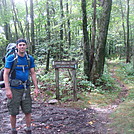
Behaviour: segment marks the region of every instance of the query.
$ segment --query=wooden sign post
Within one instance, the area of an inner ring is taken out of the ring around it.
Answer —
[[[56,98],[59,99],[60,98],[59,91],[59,68],[65,68],[72,69],[73,79],[73,98],[76,102],[77,98],[76,91],[77,86],[76,81],[76,71],[77,65],[76,61],[53,61],[53,68],[55,68],[55,74],[56,88]]]

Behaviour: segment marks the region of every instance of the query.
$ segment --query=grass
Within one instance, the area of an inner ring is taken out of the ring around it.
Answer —
[[[116,129],[117,133],[122,134],[134,134],[134,102],[133,100],[131,101],[126,101],[120,105],[119,106],[116,110],[111,116],[113,119],[113,121],[111,125],[109,126],[111,127],[115,129]]]
[[[125,101],[119,105],[119,106],[116,110],[116,111],[111,114],[111,118],[113,119],[112,122],[112,124],[110,124],[110,127],[115,129],[118,134],[134,134],[134,85],[133,87],[134,83],[134,76],[129,74],[131,73],[129,72],[132,72],[132,70],[127,69],[130,68],[130,64],[119,63],[117,66],[118,69],[116,70],[116,74],[119,78],[125,85],[128,89],[129,90],[128,93],[127,97],[124,99]]]

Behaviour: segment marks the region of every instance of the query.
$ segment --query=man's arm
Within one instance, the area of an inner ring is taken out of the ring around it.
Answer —
[[[4,68],[4,80],[5,84],[6,94],[7,98],[11,99],[12,98],[12,94],[11,89],[9,83],[9,75],[10,69],[6,68]]]
[[[35,88],[34,92],[36,96],[37,96],[39,92],[37,80],[35,70],[36,69],[32,68],[30,70],[32,80]]]

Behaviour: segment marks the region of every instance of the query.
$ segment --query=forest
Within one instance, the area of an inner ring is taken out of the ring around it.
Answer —
[[[124,109],[124,116],[127,112],[125,110],[126,104],[134,114],[133,100],[134,94],[133,90],[134,88],[134,34],[134,0],[0,0],[0,54],[1,60],[6,53],[6,48],[9,43],[16,43],[16,39],[22,38],[26,39],[28,43],[28,53],[32,55],[35,59],[37,77],[40,89],[43,95],[37,99],[47,101],[53,99],[57,99],[57,90],[55,85],[56,69],[53,68],[53,61],[74,61],[77,63],[76,74],[76,88],[77,101],[73,102],[73,86],[72,88],[73,78],[72,69],[67,68],[65,69],[59,69],[59,86],[60,90],[58,93],[58,99],[61,101],[62,105],[68,105],[74,107],[84,108],[91,104],[96,104],[100,106],[110,105],[113,101],[117,106],[122,102],[126,103],[120,108]],[[114,128],[118,128],[120,132],[127,133],[134,133],[134,120],[129,121],[129,126],[124,127],[124,124],[128,124],[124,120],[120,120],[120,129],[116,123],[118,123],[116,119],[120,118],[118,114],[120,110],[119,108],[112,116],[115,120]],[[5,65],[0,61],[1,69]],[[130,114],[127,119],[131,119]],[[121,101],[114,101],[118,99]],[[93,121],[88,124],[93,123]]]

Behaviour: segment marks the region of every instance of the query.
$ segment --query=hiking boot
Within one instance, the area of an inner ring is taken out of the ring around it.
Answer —
[[[17,131],[12,131],[12,134],[17,134]]]
[[[31,130],[26,130],[26,132],[25,130],[26,134],[32,134]]]

